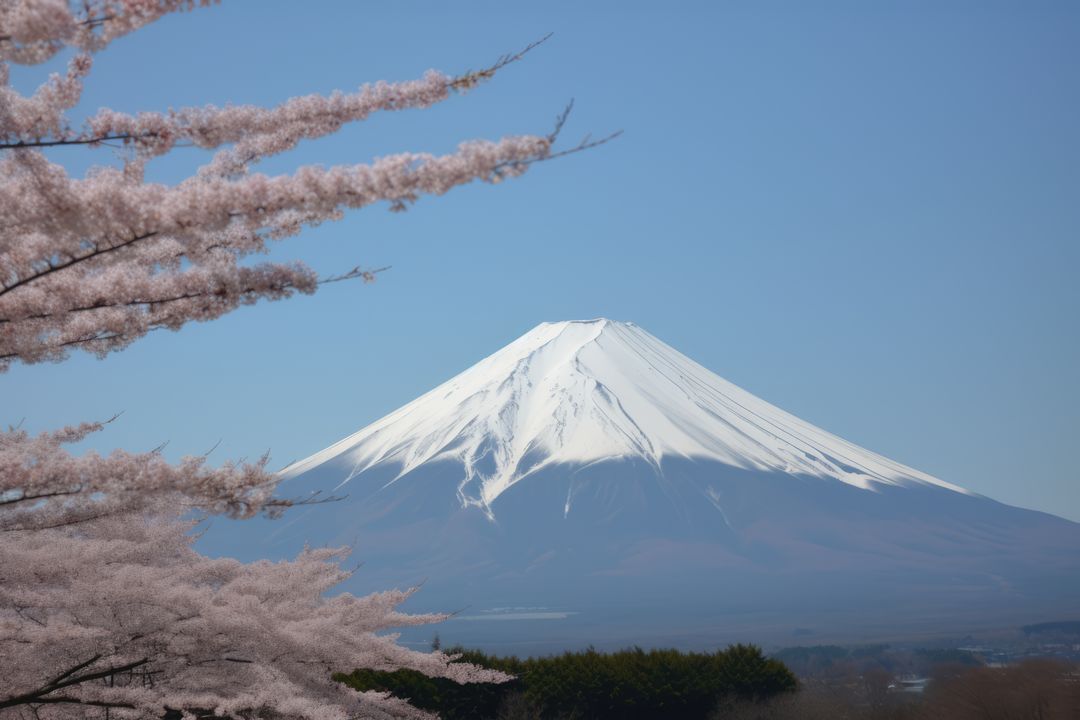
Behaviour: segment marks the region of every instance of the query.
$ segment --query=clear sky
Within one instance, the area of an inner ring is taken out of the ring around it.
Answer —
[[[0,421],[38,429],[125,412],[93,446],[148,449],[168,440],[169,456],[202,452],[222,439],[214,458],[256,456],[269,449],[278,467],[318,450],[428,390],[542,321],[603,316],[632,321],[739,386],[852,442],[999,500],[1080,520],[1080,281],[1080,5],[1072,2],[549,2],[545,3],[227,0],[220,7],[167,19],[116,43],[98,58],[80,114],[105,106],[130,111],[233,101],[271,104],[301,93],[354,87],[367,80],[413,78],[432,66],[452,73],[479,67],[552,31],[551,41],[483,87],[431,110],[382,116],[268,163],[266,172],[283,172],[303,163],[356,163],[401,150],[447,151],[462,139],[546,131],[570,97],[577,100],[564,140],[625,129],[624,137],[604,148],[536,167],[521,179],[495,187],[477,185],[421,202],[403,215],[373,207],[285,242],[274,256],[304,259],[324,274],[391,264],[376,284],[338,283],[311,297],[243,309],[220,321],[154,335],[103,361],[81,354],[60,365],[18,366],[0,378]],[[205,158],[189,149],[154,167],[157,180],[176,182]],[[111,159],[108,150],[67,149],[54,154],[76,168]],[[35,70],[14,76],[24,87],[41,74]]]

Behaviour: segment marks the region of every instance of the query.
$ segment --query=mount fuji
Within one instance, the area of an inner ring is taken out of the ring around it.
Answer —
[[[264,528],[260,546],[284,552],[303,544],[351,544],[365,565],[356,575],[357,591],[424,583],[416,598],[424,609],[466,608],[453,623],[471,641],[493,645],[513,627],[514,643],[535,648],[572,642],[702,644],[741,636],[782,640],[794,633],[825,638],[886,636],[899,633],[952,633],[1005,623],[1051,619],[1080,607],[1080,525],[1048,514],[1007,506],[873,453],[807,423],[722,379],[632,323],[598,320],[542,323],[502,349],[398,410],[281,472],[286,496],[319,490],[345,499],[303,509]],[[515,620],[501,623],[467,622],[484,619]]]

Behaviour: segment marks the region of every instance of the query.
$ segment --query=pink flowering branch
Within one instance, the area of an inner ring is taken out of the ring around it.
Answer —
[[[67,46],[86,52],[98,52],[114,40],[149,24],[168,14],[208,6],[217,0],[81,0],[75,4],[64,0],[5,0],[0,6],[0,60],[23,64],[39,64],[51,58]]]
[[[111,141],[123,141],[134,140],[133,136],[127,135],[114,135],[108,136],[87,138],[52,140],[24,141],[0,143],[0,150],[9,149],[32,148],[46,148],[73,145],[91,145],[102,144]]]
[[[65,447],[104,429],[105,423],[85,423],[34,436],[16,427],[0,433],[0,531],[19,531],[64,526],[121,513],[139,512],[167,498],[175,505],[243,518],[262,512],[273,515],[294,504],[306,502],[274,497],[277,477],[265,469],[267,457],[253,463],[228,463],[219,468],[206,467],[206,456],[186,457],[173,466],[159,452],[133,453],[118,450],[105,457],[93,452],[74,456]]]
[[[310,295],[318,285],[357,279],[370,283],[386,268],[371,270],[356,268],[346,273],[318,280],[311,280],[310,270],[297,268],[298,281],[288,274],[281,274],[275,266],[267,266],[261,269],[271,278],[260,277],[234,288],[215,287],[176,294],[167,297],[102,300],[90,305],[46,312],[23,319],[18,331],[36,338],[49,335],[48,347],[39,344],[33,352],[58,353],[71,349],[81,348],[100,355],[125,347],[146,332],[179,327],[194,313],[207,319],[225,313],[237,305],[252,304],[261,299],[282,299],[300,291]],[[83,330],[73,320],[78,313],[99,311],[111,309],[142,316],[140,335],[96,331],[89,335],[79,335]],[[27,354],[14,351],[0,355],[0,363],[14,360]],[[239,268],[241,275],[258,275],[261,268]],[[0,318],[0,326],[12,321]]]
[[[108,308],[126,308],[138,306],[154,306],[159,307],[188,300],[194,300],[225,297],[229,291],[222,288],[213,288],[174,295],[168,297],[101,300],[91,305],[71,307],[58,311],[29,316],[23,320],[52,320],[70,313],[84,312]],[[283,280],[269,291],[254,283],[243,285],[233,292],[240,296],[240,303],[254,302],[261,294],[270,292],[277,293],[290,293],[294,291],[310,292],[307,287],[308,283]],[[346,273],[317,280],[318,285],[360,278],[363,282],[374,282],[377,274],[389,269],[388,267],[371,270],[362,269],[358,267]],[[8,319],[0,318],[0,324],[12,321]],[[162,322],[161,327],[167,326]]]
[[[240,173],[253,161],[291,149],[302,139],[313,139],[331,134],[347,123],[362,121],[378,112],[426,108],[449,98],[452,92],[464,93],[491,78],[504,67],[519,60],[548,39],[549,35],[517,52],[502,57],[488,67],[453,77],[431,70],[420,80],[392,83],[381,82],[365,85],[353,93],[334,93],[328,96],[310,95],[291,99],[272,109],[248,105],[239,106],[191,108],[163,113],[144,112],[134,115],[103,109],[88,120],[83,131],[75,134],[61,122],[63,112],[75,105],[81,95],[83,78],[90,72],[90,55],[80,55],[73,62],[66,77],[54,75],[31,98],[21,98],[0,74],[0,150],[98,144],[116,140],[131,146],[144,158],[165,154],[183,141],[208,150],[229,144],[234,145],[220,152],[203,172]]]

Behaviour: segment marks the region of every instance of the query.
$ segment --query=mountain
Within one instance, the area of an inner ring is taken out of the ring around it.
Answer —
[[[756,638],[803,634],[868,637],[900,632],[951,632],[998,623],[1051,619],[1080,605],[1080,525],[1046,514],[1004,505],[875,454],[807,423],[731,384],[631,323],[601,319],[541,324],[491,356],[371,425],[282,471],[286,495],[322,489],[345,499],[303,509],[259,538],[266,548],[293,548],[300,543],[353,545],[364,566],[356,579],[360,591],[425,581],[418,600],[424,609],[467,607],[456,625],[468,638],[493,643],[513,625],[515,642],[706,643],[748,632]]]

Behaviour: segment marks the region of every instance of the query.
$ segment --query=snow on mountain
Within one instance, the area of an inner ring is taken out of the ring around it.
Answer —
[[[293,478],[327,462],[348,467],[340,486],[367,470],[391,464],[400,468],[391,483],[423,465],[442,460],[456,460],[465,469],[457,487],[462,506],[477,506],[493,517],[493,502],[510,487],[550,465],[582,466],[608,459],[641,459],[659,470],[665,458],[708,460],[742,469],[831,478],[868,491],[883,486],[932,485],[962,493],[967,491],[866,450],[799,419],[737,387],[683,355],[634,324],[602,319],[543,323],[500,350],[421,397],[324,450],[281,471],[284,478]],[[573,508],[568,496],[565,513]]]

